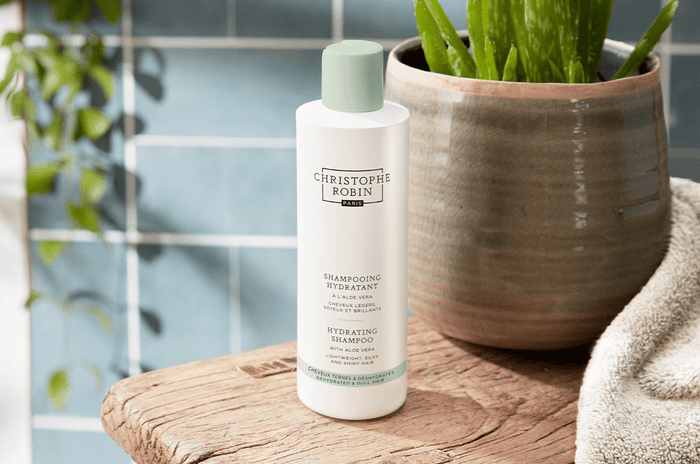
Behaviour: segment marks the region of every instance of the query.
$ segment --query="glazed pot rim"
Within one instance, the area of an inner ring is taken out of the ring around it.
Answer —
[[[445,75],[424,70],[410,66],[400,61],[402,54],[420,46],[420,37],[413,37],[402,42],[393,48],[388,56],[387,75],[403,81],[407,81],[417,84],[457,91],[473,95],[512,98],[543,99],[566,99],[564,100],[613,96],[651,87],[660,83],[660,60],[656,54],[650,53],[648,57],[648,71],[639,75],[603,82],[573,84],[565,83],[536,83],[495,81]],[[605,48],[622,55],[629,55],[635,47],[618,41],[605,39]],[[459,31],[460,36],[466,36],[466,31]]]

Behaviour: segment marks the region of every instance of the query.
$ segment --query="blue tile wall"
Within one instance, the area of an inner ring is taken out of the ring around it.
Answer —
[[[700,156],[693,158],[673,158],[669,159],[669,167],[671,176],[693,180],[700,183]]]
[[[183,363],[225,355],[230,353],[230,323],[229,252],[228,248],[195,246],[155,245],[141,245],[138,250],[139,256],[139,268],[140,308],[142,312],[141,337],[141,357],[144,369],[157,369]]]
[[[648,28],[653,22],[660,10],[660,2],[656,1],[622,0],[615,0],[610,20],[608,32],[608,37],[614,40],[635,43],[639,41]]]
[[[672,27],[672,37],[674,42],[687,43],[696,43],[700,42],[700,10],[696,1],[680,1],[679,5],[673,20]]]
[[[227,17],[230,13],[227,6],[228,0],[198,0],[195,5],[191,4],[178,9],[172,0],[132,0],[133,36],[189,36],[193,37],[212,36],[219,37],[227,35]]]
[[[125,340],[126,320],[126,269],[125,246],[120,244],[84,243],[71,243],[56,261],[48,266],[41,264],[36,243],[30,244],[33,284],[34,289],[53,296],[36,302],[31,311],[33,413],[50,415],[63,414],[94,417],[99,417],[102,400],[109,386],[121,379],[127,365]],[[53,371],[68,365],[72,383],[71,398],[64,411],[56,411],[48,399],[45,385]],[[101,324],[82,308],[97,307],[110,317],[114,335],[107,334]],[[100,369],[104,378],[102,385],[97,385],[88,367],[88,363]],[[69,301],[71,309],[68,313],[61,310],[62,300]]]
[[[320,52],[315,50],[244,50],[160,49],[157,53],[161,55],[163,64],[161,99],[137,85],[136,102],[136,114],[144,123],[143,134],[247,137],[294,137],[295,131],[294,113],[297,107],[306,102],[320,98]]]
[[[697,77],[700,73],[700,56],[684,56],[673,56],[671,63],[671,117],[669,123],[670,147],[700,148],[700,81]]]
[[[419,36],[414,15],[412,2],[408,2],[404,0],[384,0],[380,2],[372,0],[353,0],[344,2],[344,35],[349,38],[404,39]],[[441,3],[445,12],[455,28],[459,30],[467,28],[466,15],[466,2],[461,1],[457,2],[443,0]]]
[[[294,150],[284,149],[185,148],[181,147],[138,147],[138,175],[141,185],[138,197],[138,215],[139,230],[153,232],[232,234],[296,235],[296,159]]]
[[[328,38],[332,37],[332,0],[297,0],[293,2],[286,0],[235,0],[235,35],[243,37]]]
[[[35,430],[33,434],[34,449],[33,456],[33,464],[77,464],[88,463],[111,464],[128,464],[132,462],[130,458],[113,440],[103,433],[48,430]]]
[[[240,269],[239,280],[240,296],[241,346],[243,351],[295,340],[296,336],[296,287],[297,283],[296,270],[296,250],[277,249],[242,248],[239,252],[239,263]]]
[[[236,239],[240,236],[295,236],[296,230],[295,150],[288,148],[200,148],[182,145],[177,137],[206,137],[267,138],[270,147],[277,146],[278,139],[295,137],[295,110],[300,104],[320,98],[321,45],[333,36],[333,0],[199,0],[191,3],[168,0],[132,0],[130,12],[135,43],[133,61],[135,124],[134,159],[125,157],[124,110],[130,82],[122,80],[124,53],[119,47],[106,51],[117,81],[114,98],[103,107],[114,123],[114,129],[95,146],[82,141],[77,150],[110,166],[107,192],[100,205],[105,230],[126,231],[126,162],[135,161],[137,231],[157,238],[163,234],[199,234]],[[266,246],[242,248],[199,244],[137,244],[137,289],[141,319],[139,338],[142,370],[151,370],[296,339],[296,248],[281,248],[274,240]],[[72,292],[76,304],[100,306],[110,315],[115,335],[107,337],[91,315],[79,311],[63,316],[57,304],[43,299],[32,307],[32,402],[35,415],[98,417],[105,390],[128,373],[126,310],[128,244],[77,243],[51,266],[42,266],[33,241],[31,247],[34,287],[57,295]],[[700,181],[700,55],[673,55],[671,65],[669,131],[671,147],[670,174]],[[389,44],[418,35],[411,0],[343,0],[342,31],[344,38],[379,39]],[[131,461],[104,433],[34,430],[34,464],[127,464]],[[661,8],[658,0],[615,0],[608,37],[636,43]],[[35,229],[70,229],[61,208],[66,196],[66,183],[59,182],[53,194],[31,198],[28,205],[30,226]],[[67,362],[74,363],[72,397],[65,410],[55,411],[46,397],[45,382],[52,371]],[[670,35],[674,43],[700,43],[699,12],[692,1],[682,1]],[[26,10],[30,32],[44,28],[62,34],[70,32],[68,25],[53,23],[50,8],[41,0],[28,0]],[[466,29],[466,1],[443,1],[443,7],[457,29]],[[109,24],[96,9],[87,23],[101,34],[120,38],[122,23]],[[83,362],[96,364],[104,375],[104,384],[98,388]],[[47,159],[52,155],[38,146],[30,147],[32,161]],[[77,102],[84,105],[91,99],[83,94]]]

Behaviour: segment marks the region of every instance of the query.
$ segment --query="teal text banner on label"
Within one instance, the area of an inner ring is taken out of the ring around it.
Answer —
[[[333,385],[352,387],[365,387],[385,384],[401,377],[406,371],[407,364],[405,360],[399,365],[394,368],[379,372],[367,374],[346,374],[336,373],[319,369],[309,365],[301,358],[297,358],[297,368],[306,375],[311,378],[318,381]]]

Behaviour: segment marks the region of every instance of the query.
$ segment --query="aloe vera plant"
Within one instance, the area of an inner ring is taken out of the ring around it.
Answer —
[[[614,0],[467,0],[467,21],[472,55],[462,42],[437,0],[414,0],[415,14],[424,53],[431,71],[455,76],[494,80],[533,82],[589,83],[596,79],[604,42],[607,33]],[[679,0],[671,0],[662,10],[613,79],[628,77],[634,74],[668,27],[677,9]]]

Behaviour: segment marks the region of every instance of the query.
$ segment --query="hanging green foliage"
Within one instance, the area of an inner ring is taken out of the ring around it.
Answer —
[[[0,95],[4,97],[14,117],[24,119],[32,146],[43,145],[54,155],[52,160],[29,163],[26,178],[27,196],[44,195],[52,192],[59,178],[68,187],[64,203],[64,211],[71,224],[76,228],[102,235],[101,219],[99,203],[105,195],[109,166],[99,159],[79,152],[75,144],[83,138],[95,142],[110,131],[112,122],[102,110],[94,106],[77,103],[80,94],[92,88],[90,81],[94,81],[106,102],[113,97],[115,82],[114,76],[105,63],[105,47],[101,37],[93,33],[87,34],[82,45],[69,47],[57,36],[45,31],[36,34],[32,43],[39,42],[40,46],[26,46],[24,31],[7,32],[2,38],[0,46],[8,48],[11,53],[9,62],[0,80]],[[72,30],[78,32],[82,23],[88,19],[95,6],[109,22],[119,21],[120,13],[120,0],[46,0],[52,8],[56,22],[68,21]],[[66,317],[76,312],[86,313],[98,322],[107,336],[112,336],[114,332],[111,320],[105,311],[95,306],[74,304],[69,294],[58,299],[49,293],[33,290],[24,304],[29,307],[39,300],[52,301]],[[70,397],[71,389],[70,369],[74,366],[69,363],[50,373],[46,386],[47,395],[55,409],[64,409]],[[55,240],[44,240],[37,243],[38,253],[44,265],[48,266],[55,262],[68,247],[66,242]],[[93,375],[98,386],[102,384],[102,374],[99,368],[89,363],[83,363]],[[48,108],[49,119],[38,117],[39,108]],[[0,0],[1,6],[12,0]]]

